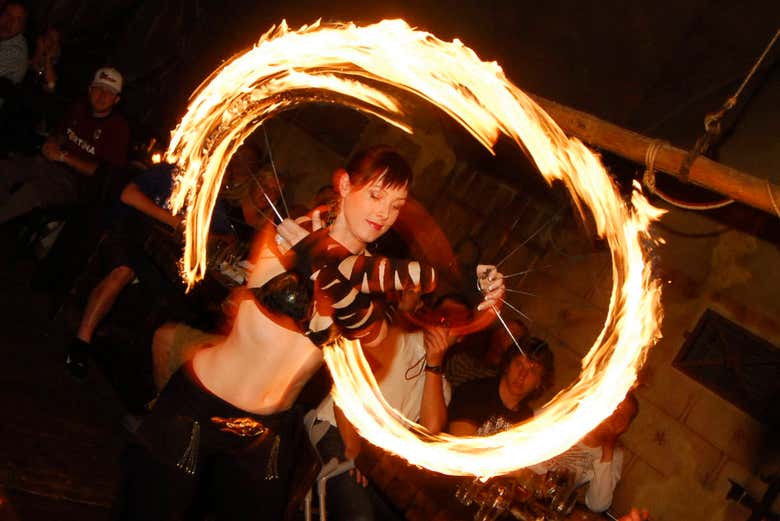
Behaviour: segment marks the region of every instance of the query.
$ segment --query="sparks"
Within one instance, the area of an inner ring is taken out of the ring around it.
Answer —
[[[568,138],[543,110],[507,79],[497,63],[481,61],[474,52],[459,41],[444,42],[425,32],[413,30],[403,20],[386,20],[363,28],[350,24],[313,24],[292,32],[284,22],[265,33],[255,47],[227,62],[197,90],[184,117],[173,134],[166,159],[178,163],[181,170],[171,202],[176,212],[186,207],[186,238],[182,273],[189,287],[206,273],[205,246],[210,217],[227,163],[246,137],[274,114],[305,102],[330,101],[370,113],[405,131],[412,132],[399,101],[378,87],[384,85],[414,93],[448,113],[490,151],[501,133],[525,149],[547,182],[561,181],[567,186],[579,210],[590,209],[598,234],[610,244],[613,267],[613,286],[609,310],[601,333],[583,360],[580,378],[549,401],[531,421],[494,436],[475,438],[430,435],[386,405],[357,342],[340,341],[323,349],[325,358],[333,376],[335,401],[366,439],[416,464],[441,473],[486,477],[501,474],[545,460],[566,450],[611,413],[634,383],[649,347],[660,337],[660,285],[653,279],[642,246],[648,239],[648,225],[661,214],[636,189],[630,209],[624,204],[599,160],[578,140]]]

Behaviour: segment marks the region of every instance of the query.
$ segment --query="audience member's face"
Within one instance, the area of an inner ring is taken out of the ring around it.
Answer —
[[[9,39],[24,31],[26,19],[26,14],[25,10],[21,5],[15,4],[10,4],[5,7],[0,14],[0,40]]]
[[[108,115],[119,100],[119,96],[107,89],[98,85],[89,87],[89,99],[94,115],[99,116],[103,116]]]
[[[506,388],[513,396],[523,399],[533,392],[541,385],[544,368],[539,364],[532,361],[524,355],[519,355],[514,357],[508,366],[502,378],[503,378]]]
[[[490,365],[497,367],[500,363],[502,358],[509,347],[514,345],[514,342],[504,327],[498,327],[492,334],[485,357],[485,361]],[[527,329],[520,323],[512,321],[507,321],[508,325],[516,340],[521,341],[527,334]]]

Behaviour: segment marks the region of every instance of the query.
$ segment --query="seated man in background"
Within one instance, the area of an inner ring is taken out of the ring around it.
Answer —
[[[252,228],[258,230],[269,222],[273,222],[275,218],[273,211],[269,205],[268,200],[276,204],[281,196],[281,180],[277,181],[271,165],[262,163],[258,153],[254,148],[246,144],[239,148],[232,158],[228,167],[220,196],[227,204],[240,208],[243,221]]]
[[[458,340],[444,327],[432,327],[410,332],[395,325],[389,329],[387,337],[380,345],[370,348],[364,347],[364,353],[370,364],[384,397],[390,405],[434,434],[440,432],[446,425],[446,407],[451,390],[443,374],[442,364],[446,351]],[[402,517],[355,469],[349,475],[345,473],[328,480],[328,515],[340,520],[398,519]],[[356,459],[361,450],[362,439],[334,403],[329,395],[317,409],[317,419],[330,425],[317,447],[322,461],[326,463],[335,457],[339,461]],[[434,310],[441,316],[465,318],[471,315],[466,305],[452,297],[444,297]]]
[[[0,133],[4,141],[0,144],[0,152],[9,152],[17,155],[35,155],[47,137],[56,130],[59,123],[63,118],[70,102],[63,90],[57,91],[60,59],[62,47],[61,34],[58,28],[48,25],[36,38],[35,49],[30,60],[27,74],[12,102],[7,106],[6,119],[0,123]]]
[[[451,434],[461,436],[490,435],[504,430],[533,416],[533,411],[527,403],[540,396],[551,384],[554,370],[554,356],[546,342],[533,337],[521,344],[523,352],[512,346],[506,353],[502,362],[499,376],[470,381],[460,386],[454,393],[452,401],[448,409],[449,423],[447,431]]]
[[[0,10],[0,108],[2,108],[5,99],[11,97],[14,87],[22,82],[28,66],[28,48],[24,34],[27,18],[27,12],[24,6],[19,2],[14,1],[6,3]]]
[[[167,164],[161,164],[152,167],[138,176],[123,189],[115,221],[99,246],[99,252],[105,256],[109,272],[91,291],[75,337],[67,349],[65,364],[71,375],[80,380],[86,378],[89,349],[95,329],[111,309],[123,289],[138,277],[143,280],[153,267],[144,250],[144,243],[149,234],[149,219],[168,226],[173,231],[177,231],[181,223],[181,216],[172,214],[168,202],[173,186],[174,166]],[[227,239],[232,235],[232,227],[219,203],[212,217],[211,232]]]
[[[79,101],[74,104],[58,130],[49,137],[41,149],[42,157],[18,158],[0,162],[0,225],[37,208],[89,202],[94,199],[100,187],[95,176],[104,168],[126,165],[130,137],[129,128],[124,117],[115,110],[123,87],[123,76],[114,68],[101,68],[96,73],[89,89],[87,102]]]
[[[626,432],[638,412],[638,401],[630,392],[613,413],[580,441],[565,452],[549,460],[530,467],[536,474],[552,471],[564,470],[572,473],[577,486],[587,485],[584,502],[589,509],[596,512],[602,512],[608,509],[612,502],[614,490],[620,478],[623,461],[623,451],[618,445],[619,437]]]

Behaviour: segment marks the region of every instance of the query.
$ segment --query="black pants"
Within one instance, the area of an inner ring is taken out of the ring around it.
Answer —
[[[231,405],[205,390],[196,382],[189,366],[184,366],[173,376],[161,394],[150,416],[145,420],[138,433],[139,442],[128,447],[125,456],[125,475],[121,495],[115,510],[119,520],[169,520],[202,519],[208,514],[219,520],[265,519],[277,521],[284,518],[290,497],[290,486],[299,455],[309,442],[305,437],[300,414],[295,410],[264,416],[248,413]],[[242,418],[263,426],[243,436],[212,418],[227,419]]]

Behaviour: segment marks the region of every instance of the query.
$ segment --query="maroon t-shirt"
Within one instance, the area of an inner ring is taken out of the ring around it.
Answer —
[[[64,150],[73,155],[82,159],[94,160],[116,166],[126,165],[129,142],[129,127],[124,117],[115,111],[103,118],[93,117],[89,104],[82,99],[72,105],[67,116],[61,123],[60,132],[65,138]]]

